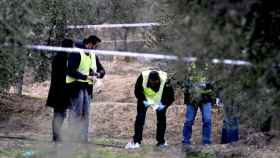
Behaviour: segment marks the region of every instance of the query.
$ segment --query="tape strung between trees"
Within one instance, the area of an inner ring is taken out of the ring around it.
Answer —
[[[157,26],[156,27],[161,25],[161,24],[156,22],[153,22],[149,23],[136,23],[120,24],[107,24],[91,25],[68,25],[67,28],[70,29],[90,29],[107,28],[124,28],[141,27],[153,27]]]
[[[178,56],[173,55],[155,54],[133,52],[131,52],[104,50],[90,50],[90,52],[93,52],[99,55],[123,56],[139,58],[155,59],[170,60],[179,60]],[[162,25],[161,23],[155,22],[152,22],[148,23],[134,23],[114,24],[108,24],[88,25],[68,25],[67,28],[70,29],[87,29],[118,28],[122,28],[143,27],[158,27]],[[81,51],[81,49],[75,48],[69,48],[55,47],[39,45],[32,45],[26,47],[33,49],[51,51],[55,51],[59,52],[61,51],[71,53],[76,53]],[[242,60],[221,59],[220,59],[215,58],[210,61],[214,64],[238,65],[243,66],[249,66],[253,65],[250,62]],[[188,62],[194,62],[198,59],[195,57],[184,57],[179,59]]]
[[[156,54],[143,53],[135,52],[118,51],[106,50],[94,50],[75,48],[55,47],[55,46],[35,45],[29,45],[25,47],[29,49],[56,52],[78,53],[82,51],[85,51],[97,54],[97,55],[112,56],[122,56],[138,58],[151,59],[171,60],[182,60],[186,62],[193,62],[197,61],[197,57],[188,57],[178,58],[180,57],[174,55]],[[221,59],[220,59],[215,58],[210,61],[214,64],[218,64],[235,65],[246,66],[250,66],[252,65],[250,62],[242,60]]]

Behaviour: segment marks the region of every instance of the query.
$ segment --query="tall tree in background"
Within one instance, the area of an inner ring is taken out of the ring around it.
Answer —
[[[0,91],[7,89],[12,84],[18,83],[22,82],[22,78],[27,57],[27,54],[25,49],[18,47],[30,42],[33,35],[32,30],[32,26],[37,23],[35,16],[32,11],[32,5],[31,0],[7,1],[4,0],[0,2],[1,9],[0,10],[0,41],[1,45],[0,54]]]
[[[198,63],[202,68],[205,63],[210,63],[212,58],[219,58],[244,59],[252,62],[252,66],[233,66],[217,65],[211,64],[208,69],[208,77],[215,81],[217,87],[222,87],[221,92],[226,106],[240,106],[242,112],[241,115],[243,123],[252,127],[259,127],[264,120],[271,116],[279,117],[279,63],[280,59],[279,52],[279,37],[280,7],[270,1],[258,0],[240,0],[236,1],[228,0],[223,1],[213,0],[179,0],[175,1],[167,0],[156,0],[153,5],[154,13],[164,25],[158,32],[160,40],[159,46],[164,50],[174,52],[180,56],[194,56],[198,58]],[[180,74],[189,75],[186,63],[182,63],[176,65],[175,69],[180,75],[176,76],[177,80],[182,80],[186,76]]]
[[[158,20],[163,24],[156,32],[158,39],[156,43],[159,50],[175,53],[180,56],[195,56],[199,58],[198,65],[209,63],[211,58],[225,58],[249,60],[254,65],[250,66],[230,66],[209,64],[208,75],[221,88],[221,92],[226,106],[241,106],[243,112],[242,117],[246,124],[256,127],[260,126],[260,122],[270,117],[279,118],[280,103],[279,56],[280,14],[279,7],[271,1],[259,0],[226,0],[222,1],[216,0],[157,0],[153,1],[137,0],[123,0],[119,1],[101,0],[90,1],[56,0],[26,0],[12,1],[2,0],[0,4],[0,40],[1,44],[0,55],[0,90],[2,91],[17,83],[22,83],[25,66],[32,67],[38,72],[36,81],[42,81],[48,79],[50,69],[49,62],[52,56],[45,53],[29,53],[18,46],[34,43],[39,44],[58,45],[67,34],[66,25],[71,24],[127,23],[132,22],[144,22]],[[178,73],[175,77],[182,81],[189,72],[185,63],[180,62],[174,68]],[[122,36],[125,40],[129,34],[115,36]]]
[[[47,29],[47,33],[44,40],[45,40],[44,44],[49,45],[59,46],[61,42],[66,35],[66,28],[67,12],[66,5],[67,1],[63,0],[44,0],[46,1],[42,1],[42,3],[40,7],[39,8],[41,12],[42,13],[37,16],[41,16],[44,17],[44,21],[45,25],[43,29]],[[51,55],[47,54],[43,52],[35,56],[37,56],[36,73],[37,71],[35,78],[36,81],[43,81],[47,79],[48,79],[49,74],[50,70],[50,63]]]
[[[250,10],[246,16],[247,22],[243,32],[248,32],[248,43],[247,41],[248,58],[255,66],[250,75],[255,77],[250,80],[252,90],[250,96],[256,98],[254,97],[258,97],[257,108],[262,109],[261,115],[264,116],[262,122],[270,122],[271,118],[279,118],[280,100],[279,101],[280,91],[280,72],[280,57],[279,53],[280,47],[279,48],[280,40],[279,38],[280,34],[280,7],[272,1],[257,0],[256,3],[252,4]],[[278,121],[273,121],[273,123],[279,127],[279,124],[274,123]],[[266,127],[262,127],[264,131]]]

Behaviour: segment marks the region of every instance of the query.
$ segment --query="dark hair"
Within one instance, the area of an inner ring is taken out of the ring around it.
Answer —
[[[151,71],[149,75],[149,80],[156,81],[156,80],[160,80],[159,73],[156,71]]]
[[[90,36],[82,41],[84,42],[82,43],[86,44],[91,43],[95,45],[96,44],[101,42],[101,39],[94,35],[92,35]]]
[[[62,47],[68,47],[69,48],[73,47],[73,42],[74,44],[73,40],[69,39],[64,39],[61,44]]]

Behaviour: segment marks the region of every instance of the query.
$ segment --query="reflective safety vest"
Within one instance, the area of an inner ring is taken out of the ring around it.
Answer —
[[[200,74],[195,74],[197,75],[190,76],[191,88],[192,93],[201,94],[205,94],[211,92],[211,90],[206,90],[206,77],[205,77]]]
[[[90,71],[90,67],[91,68],[96,70],[96,59],[95,54],[86,55],[85,52],[80,52],[80,58],[81,56],[80,64],[77,70],[79,72],[84,75],[89,75]],[[89,80],[85,80],[79,79],[74,78],[68,75],[66,77],[66,82],[67,84],[71,83],[75,81],[82,82],[88,82],[89,84]]]
[[[213,90],[207,90],[206,87],[206,83],[207,81],[205,76],[202,71],[204,70],[199,71],[198,69],[197,71],[196,64],[192,63],[194,64],[191,64],[192,73],[190,77],[189,78],[190,84],[189,86],[191,90],[191,93],[194,95],[198,95],[210,93]],[[208,66],[206,64],[205,66],[205,70],[207,70]]]
[[[97,71],[96,57],[95,53],[90,53],[91,57],[91,68],[95,74]],[[92,80],[88,80],[88,84],[91,84],[92,86],[93,82]]]
[[[162,71],[156,71],[159,73],[160,81],[160,87],[158,91],[158,92],[153,91],[152,89],[147,87],[149,75],[152,70],[142,71],[143,82],[142,85],[144,90],[144,94],[149,104],[158,105],[161,101],[162,96],[163,92],[164,86],[167,80],[167,73]]]

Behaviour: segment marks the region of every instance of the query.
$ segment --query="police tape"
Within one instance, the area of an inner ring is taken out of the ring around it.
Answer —
[[[153,22],[149,23],[138,23],[122,24],[107,24],[91,25],[70,25],[66,27],[69,29],[90,29],[107,28],[123,28],[140,27],[149,27],[160,26],[161,24],[156,22]]]
[[[122,56],[138,58],[151,59],[171,60],[182,60],[186,62],[193,62],[197,61],[197,57],[188,57],[178,58],[180,57],[174,55],[156,54],[145,53],[133,52],[122,51],[102,50],[96,50],[90,49],[92,50],[87,49],[73,48],[57,47],[53,46],[37,45],[29,45],[25,47],[29,49],[57,52],[77,53],[84,51],[91,53],[94,53],[98,55],[111,56]],[[242,60],[221,59],[220,59],[215,58],[211,60],[212,63],[217,64],[235,65],[239,65],[248,66],[252,65],[250,62]]]

